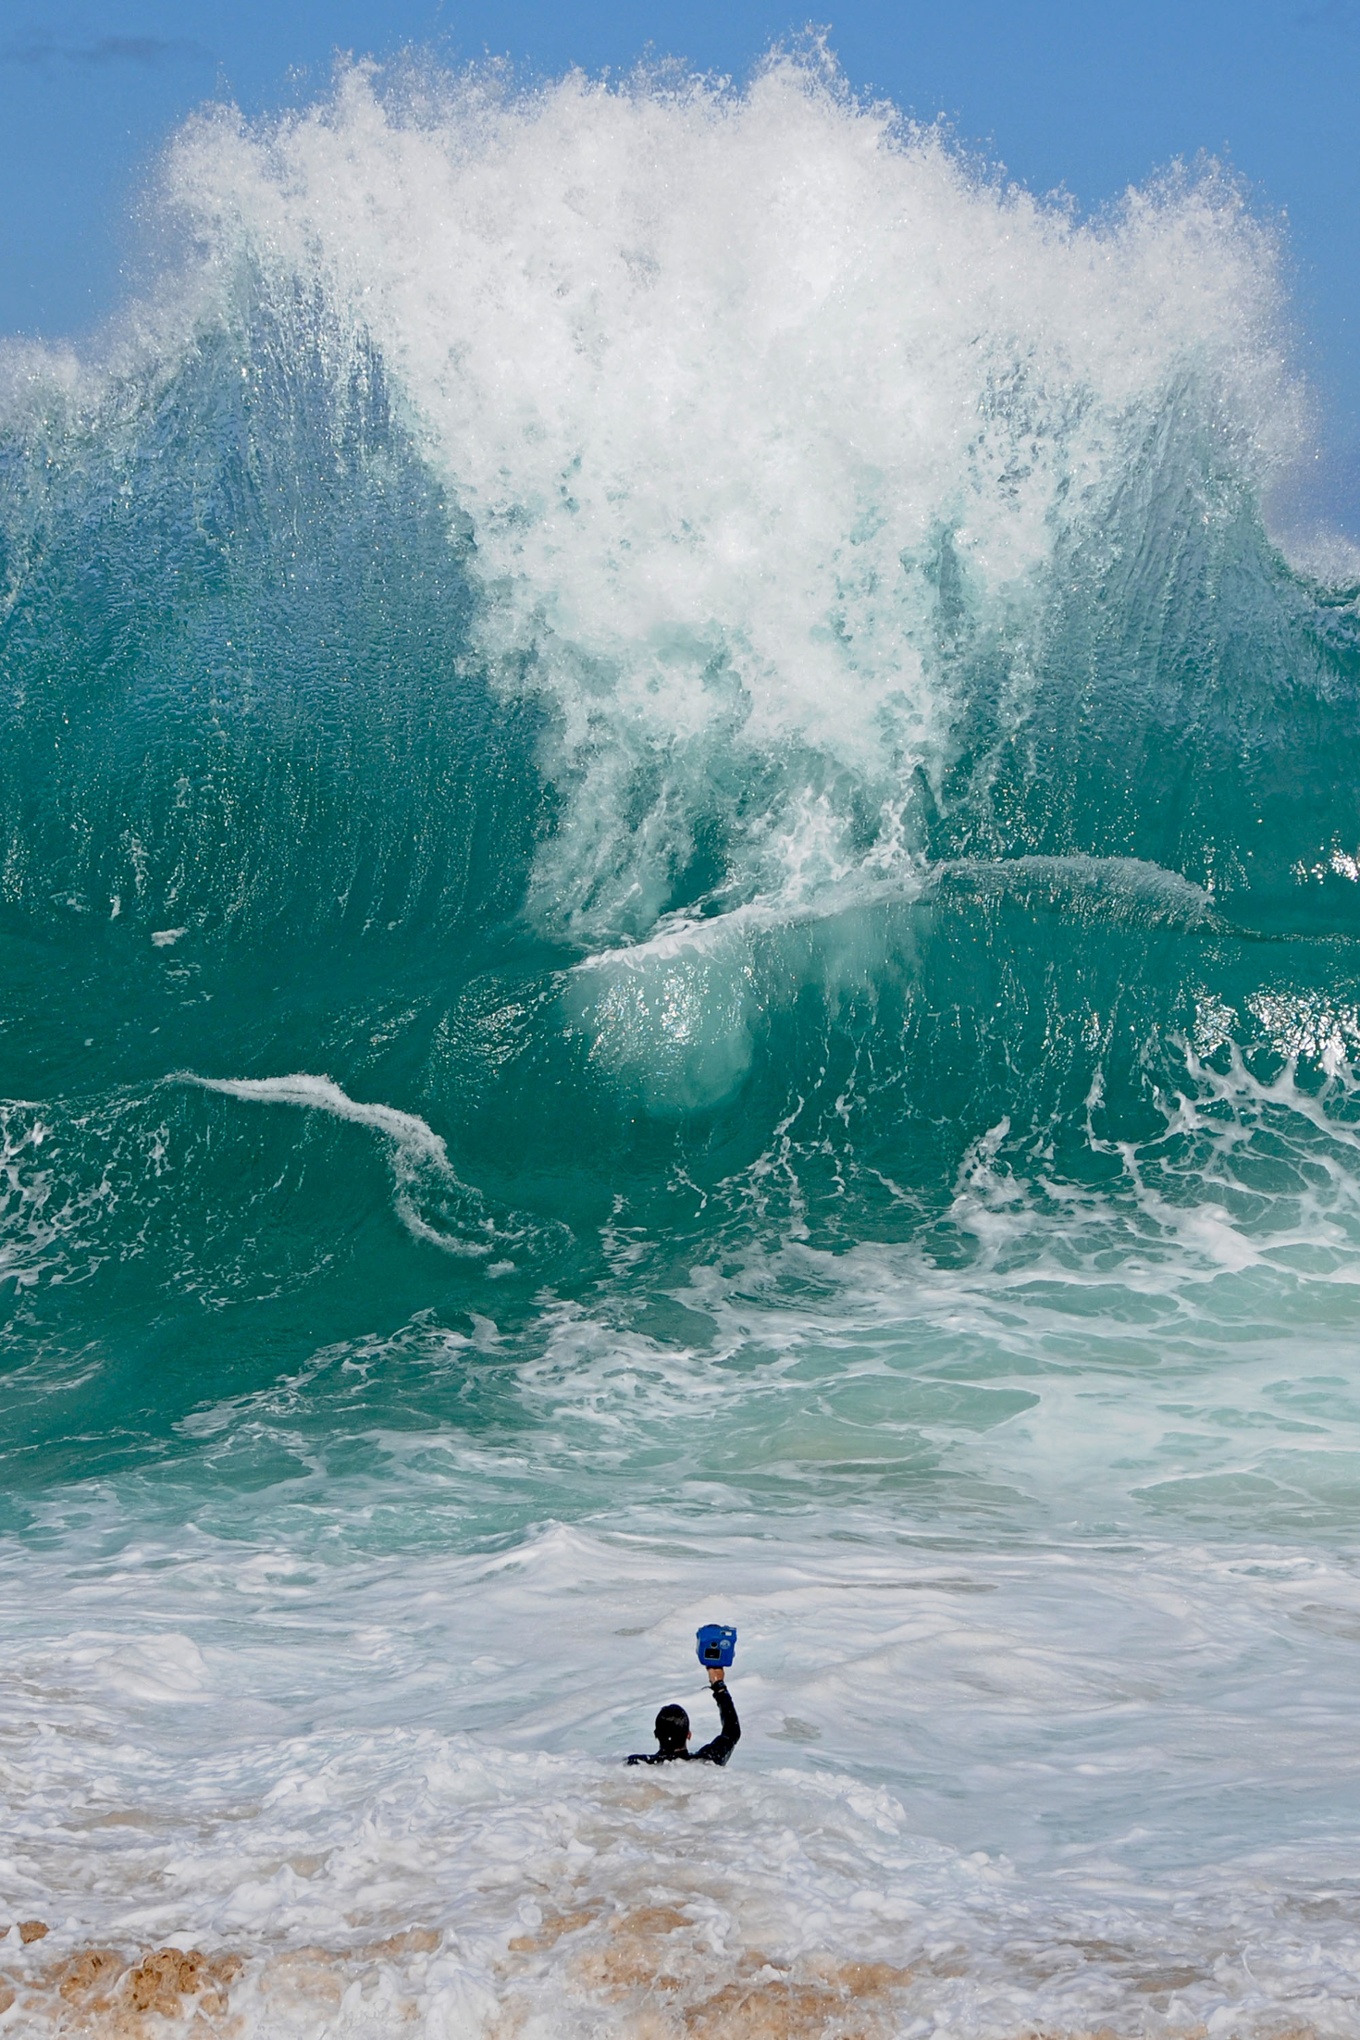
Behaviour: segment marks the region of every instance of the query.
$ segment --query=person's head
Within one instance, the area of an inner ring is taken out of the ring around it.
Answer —
[[[690,1723],[686,1710],[678,1704],[670,1703],[660,1709],[655,1719],[655,1732],[662,1754],[673,1754],[684,1750],[690,1736]]]

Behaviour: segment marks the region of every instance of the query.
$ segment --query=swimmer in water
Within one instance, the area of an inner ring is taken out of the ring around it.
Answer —
[[[627,1765],[645,1764],[652,1765],[683,1761],[725,1765],[742,1732],[735,1707],[726,1686],[723,1668],[715,1665],[708,1668],[711,1690],[719,1711],[721,1727],[718,1735],[695,1752],[688,1748],[692,1733],[687,1712],[682,1706],[672,1703],[662,1707],[655,1718],[655,1732],[659,1747],[655,1753],[628,1755]]]

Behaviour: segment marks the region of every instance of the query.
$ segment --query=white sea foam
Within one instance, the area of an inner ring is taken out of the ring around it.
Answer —
[[[1345,1413],[1350,1317],[1329,1322],[1325,1279],[1284,1295],[1131,1199],[1143,1251],[1110,1256],[1110,1208],[1045,1225],[1042,1186],[1016,1178],[999,1127],[961,1171],[957,1223],[981,1239],[981,1261],[953,1269],[880,1245],[835,1258],[795,1244],[738,1268],[697,1270],[678,1299],[708,1344],[663,1344],[566,1304],[547,1307],[543,1349],[525,1361],[489,1317],[460,1332],[431,1321],[325,1350],[302,1377],[204,1406],[181,1427],[195,1460],[46,1493],[28,1546],[0,1546],[6,1642],[0,1689],[0,1802],[11,1907],[54,1928],[40,1944],[0,1948],[20,2031],[43,2034],[83,2005],[79,1951],[173,1946],[241,1960],[226,1995],[246,2039],[409,2030],[435,2036],[764,2032],[990,2039],[1025,2031],[1217,2032],[1350,2034],[1360,1961],[1353,1868],[1360,1811],[1350,1729],[1360,1589],[1336,1532],[1355,1518],[1360,1405]],[[706,1718],[692,1630],[709,1617],[736,1621],[743,1741],[720,1777],[655,1779],[615,1768],[669,1697]],[[393,1421],[363,1397],[365,1376],[385,1368],[409,1381],[413,1410],[443,1369],[502,1383],[503,1415],[472,1429]],[[1223,1110],[1267,1112],[1273,1150],[1294,1116],[1317,1154],[1320,1125],[1226,1073],[1202,1133],[1219,1168],[1246,1167]]]
[[[836,2032],[847,2015],[873,2035],[1161,2027],[1269,2034],[1286,2010],[1317,2034],[1349,2033],[1360,1951],[1350,1907],[1350,1664],[1360,1613],[1352,1572],[1300,1552],[1040,1549],[856,1545],[870,1518],[771,1539],[743,1518],[697,1553],[681,1521],[623,1521],[613,1532],[558,1527],[480,1559],[303,1557],[268,1534],[106,1550],[96,1502],[86,1539],[68,1529],[65,1555],[24,1561],[25,1618],[9,1642],[0,1718],[8,1900],[55,1931],[32,1949],[0,1948],[18,1997],[13,2030],[52,2032],[94,1993],[55,1989],[82,1948],[171,1945],[244,1960],[229,1997],[243,2035],[515,2033]],[[708,1704],[691,1653],[697,1620],[735,1618],[743,1739],[727,1773],[662,1777],[618,1768],[661,1698],[683,1696],[702,1725]],[[331,1509],[335,1529],[364,1512],[358,1492]],[[1274,1839],[1286,1801],[1295,1846]]]

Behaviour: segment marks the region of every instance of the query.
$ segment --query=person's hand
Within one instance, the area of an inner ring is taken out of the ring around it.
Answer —
[[[708,1675],[711,1685],[716,1685],[724,1682],[725,1668],[718,1666],[709,1666]]]

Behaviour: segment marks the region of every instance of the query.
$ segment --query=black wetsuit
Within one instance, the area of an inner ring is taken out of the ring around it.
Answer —
[[[715,1738],[695,1752],[682,1745],[673,1749],[660,1749],[654,1753],[629,1755],[626,1764],[662,1764],[675,1761],[704,1762],[725,1765],[741,1734],[737,1711],[724,1683],[715,1683],[710,1689],[719,1710],[721,1729]]]

